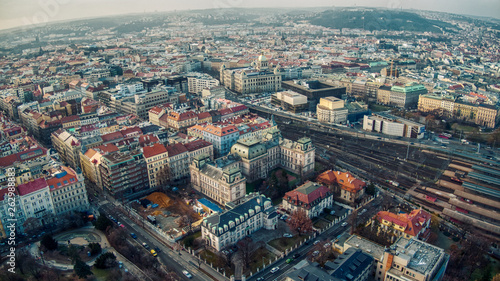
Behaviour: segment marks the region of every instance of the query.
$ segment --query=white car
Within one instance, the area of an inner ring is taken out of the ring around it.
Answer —
[[[277,272],[279,269],[279,267],[275,267],[273,268],[272,268],[270,272],[273,273]]]
[[[344,222],[340,225],[343,227],[344,227],[349,224],[346,222]]]
[[[192,276],[188,271],[184,270],[182,272],[187,278],[191,279],[192,277]]]
[[[282,236],[287,238],[291,238],[294,236],[288,233],[286,233]]]

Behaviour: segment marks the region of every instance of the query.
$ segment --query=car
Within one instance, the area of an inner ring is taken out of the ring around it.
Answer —
[[[331,246],[331,243],[326,243],[322,246],[325,248],[327,248]]]
[[[145,249],[149,249],[149,246],[147,244],[143,242],[142,245]]]
[[[316,245],[321,242],[319,240],[315,240],[317,241],[314,241],[313,245]]]
[[[262,281],[266,279],[264,277],[260,277],[255,280],[257,281]]]
[[[279,271],[279,267],[276,267],[272,268],[270,272],[273,273],[277,273],[275,272]]]
[[[137,235],[134,233],[130,233],[130,235],[133,239],[137,239]]]
[[[156,251],[152,249],[150,252],[155,258],[157,256],[157,252]]]
[[[284,236],[282,237],[291,238],[294,236],[288,233],[286,233],[282,235]]]
[[[160,248],[159,247],[155,247],[155,251],[158,253],[161,253],[162,252]]]
[[[301,254],[297,253],[293,255],[293,259],[297,259],[297,258],[301,256],[299,255]]]
[[[119,224],[119,227],[124,228],[125,228],[125,225],[121,224]]]
[[[349,224],[346,222],[344,222],[340,225],[343,227],[347,226]]]
[[[182,272],[187,278],[191,279],[192,277],[192,276],[188,271],[184,270]]]
[[[365,213],[367,210],[368,209],[364,209],[359,213],[360,215]]]
[[[287,262],[288,264],[292,262],[293,262],[294,259],[292,258],[290,258],[286,260],[286,264]]]
[[[318,256],[320,252],[318,251],[314,251],[312,255],[314,257]]]

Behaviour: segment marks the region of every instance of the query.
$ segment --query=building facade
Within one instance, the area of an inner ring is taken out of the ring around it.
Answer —
[[[278,215],[273,208],[271,200],[263,195],[257,194],[248,194],[244,202],[222,213],[216,213],[204,219],[201,225],[202,238],[206,241],[208,245],[218,251],[235,244],[240,240],[245,237],[264,227],[266,229],[277,229],[277,219]]]
[[[246,195],[246,179],[241,172],[240,166],[241,160],[237,155],[229,155],[212,161],[208,155],[202,155],[204,154],[195,156],[189,168],[191,176],[191,183],[192,187],[203,194],[221,205],[231,202],[240,202],[238,201]]]
[[[344,100],[334,97],[327,97],[325,98],[320,98],[320,102],[318,104],[316,108],[317,118],[319,122],[338,124],[341,123],[345,123],[347,120],[348,110],[345,106]]]
[[[315,217],[322,213],[325,208],[331,208],[333,204],[333,193],[326,187],[313,182],[308,181],[294,190],[287,192],[284,196],[282,205],[284,209],[291,213],[300,210],[304,211],[307,215],[311,218]]]

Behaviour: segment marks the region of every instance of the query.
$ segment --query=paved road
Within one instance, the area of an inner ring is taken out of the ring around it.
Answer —
[[[100,208],[106,215],[111,215],[124,225],[127,232],[129,233],[134,232],[137,236],[136,243],[138,243],[138,247],[142,248],[142,243],[147,243],[151,250],[157,247],[162,251],[158,254],[158,258],[162,264],[166,265],[169,269],[174,271],[183,280],[194,280],[198,281],[207,280],[214,280],[197,268],[198,262],[189,254],[182,251],[180,255],[175,251],[171,250],[171,248],[162,243],[148,232],[143,229],[142,226],[137,224],[117,210],[113,203],[105,203]],[[218,280],[228,280],[219,275],[206,265],[202,264],[202,269],[208,272]],[[182,270],[187,270],[193,275],[193,279],[189,279],[182,274]],[[143,250],[149,253],[149,250]]]
[[[309,245],[303,244],[302,246],[291,252],[286,256],[271,266],[268,266],[265,270],[246,279],[249,280],[255,280],[258,278],[262,277],[266,280],[282,280],[288,273],[292,271],[294,266],[306,258],[307,253],[314,247],[313,243],[309,243]],[[324,232],[312,240],[324,240],[328,239],[333,240],[344,232],[349,230],[349,225],[342,227],[340,223],[333,226],[328,230]],[[286,259],[290,258],[297,253],[300,254],[300,257],[289,264],[286,263]],[[273,267],[279,267],[279,271],[272,273],[270,272]]]

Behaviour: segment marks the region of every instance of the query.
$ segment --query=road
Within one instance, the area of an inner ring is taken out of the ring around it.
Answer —
[[[304,244],[295,250],[291,252],[286,256],[271,266],[269,266],[264,270],[246,279],[248,280],[255,280],[258,278],[262,277],[266,280],[280,280],[284,279],[287,274],[292,271],[294,266],[307,257],[307,253],[314,247],[313,243],[307,243],[310,245]],[[331,228],[319,235],[313,240],[324,240],[328,239],[333,240],[344,232],[349,230],[349,225],[342,227],[340,223],[331,227]],[[287,259],[298,253],[301,256],[287,265],[286,261]],[[279,267],[278,271],[274,273],[269,272],[275,267]]]
[[[181,251],[180,254],[161,242],[148,232],[141,226],[137,224],[117,210],[114,204],[110,203],[106,203],[100,206],[100,210],[106,214],[112,216],[125,225],[125,228],[128,233],[134,232],[137,236],[136,243],[138,243],[138,247],[142,248],[149,253],[149,250],[147,250],[142,247],[142,243],[147,243],[152,250],[157,247],[161,250],[158,254],[158,258],[161,263],[167,266],[169,270],[175,271],[182,280],[193,280],[200,281],[213,280],[212,278],[197,268],[198,263],[191,255],[186,252]],[[187,270],[193,275],[193,279],[189,279],[183,275],[182,270]],[[204,271],[215,273],[207,266],[203,264],[201,266]],[[215,280],[227,280],[217,274],[212,274],[213,277],[218,278]],[[129,239],[133,240],[131,237]],[[169,243],[165,241],[164,243]]]

